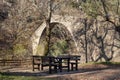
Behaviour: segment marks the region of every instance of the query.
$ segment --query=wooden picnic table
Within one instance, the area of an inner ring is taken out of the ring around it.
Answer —
[[[33,71],[35,67],[34,68],[34,64],[37,65],[38,65],[37,69],[40,70],[40,68],[39,68],[41,64],[41,71],[42,69],[43,71],[43,67],[48,66],[49,68],[49,72],[50,74],[53,69],[56,73],[58,69],[59,70],[60,70],[61,73],[63,70],[63,68],[67,68],[68,73],[70,70],[70,65],[72,70],[73,70],[74,66],[77,71],[78,69],[78,60],[80,60],[80,56],[76,55],[61,55],[56,57],[50,56],[33,56]],[[38,61],[40,61],[40,63],[34,63],[34,59],[37,58]],[[55,68],[52,68],[53,67]]]
[[[62,56],[59,56],[55,58],[59,59],[59,68],[61,73],[62,72],[63,68],[67,68],[68,73],[70,71],[70,65],[72,70],[73,70],[75,64],[75,69],[78,70],[78,60],[80,60],[80,56],[77,55],[64,55],[64,56],[62,55]],[[64,64],[64,63],[66,63]],[[72,62],[71,61],[72,61]],[[65,64],[66,64],[66,65]]]
[[[59,62],[58,64],[55,59],[57,59],[55,57],[51,56],[40,56],[36,55],[38,56],[35,55],[31,57],[33,57],[33,65],[32,63],[33,67],[33,72],[35,68],[36,69],[40,70],[40,66],[42,71],[44,68],[45,67],[49,67],[49,73],[51,73],[53,71],[57,72],[57,67],[59,66]]]

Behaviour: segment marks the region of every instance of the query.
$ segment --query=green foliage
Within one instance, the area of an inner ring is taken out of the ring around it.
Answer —
[[[79,8],[80,4],[76,2],[71,2],[72,7],[75,8]]]
[[[110,65],[120,65],[120,62],[112,62],[106,61],[108,62],[98,62],[94,64],[99,64]]]
[[[55,78],[51,78],[39,77],[33,77],[29,76],[31,77],[23,76],[14,76],[4,75],[0,75],[0,80],[57,80]]]
[[[23,44],[16,44],[14,47],[14,55],[18,56],[23,57],[23,56],[27,51],[24,46]]]
[[[92,65],[97,65],[101,64],[111,66],[120,66],[120,62],[112,62],[106,61],[108,62],[94,62],[82,63],[81,66],[85,66]]]
[[[103,0],[105,5],[105,7],[102,3],[102,0],[86,0],[85,2],[83,1],[76,2],[74,1],[71,2],[72,7],[79,9],[80,7],[87,15],[88,16],[94,18],[96,18],[98,16],[104,16],[102,17],[106,16],[106,14],[103,7],[104,6],[109,14],[109,15],[116,16],[114,15],[119,15],[120,13],[120,7],[119,9],[120,0]]]
[[[99,15],[101,14],[101,6],[99,5],[101,5],[100,1],[88,0],[86,2],[81,4],[82,7],[84,11],[87,15],[92,17],[95,18]]]
[[[119,6],[120,4],[120,0],[110,0],[106,1],[107,10],[112,13],[115,14],[120,15],[120,10]]]
[[[50,54],[54,56],[57,56],[62,54],[66,54],[67,48],[68,50],[68,45],[66,41],[65,40],[61,40],[53,44],[51,48],[50,49]]]
[[[0,75],[0,80],[14,80],[14,78],[13,77]]]

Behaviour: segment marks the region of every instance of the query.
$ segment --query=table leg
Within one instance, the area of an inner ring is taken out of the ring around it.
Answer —
[[[51,62],[52,62],[50,57],[49,59],[49,73],[51,74],[52,69]]]
[[[70,70],[70,59],[68,59],[68,73]]]
[[[59,67],[61,73],[62,71],[62,59],[59,59]]]
[[[76,70],[78,70],[78,60],[76,60]]]

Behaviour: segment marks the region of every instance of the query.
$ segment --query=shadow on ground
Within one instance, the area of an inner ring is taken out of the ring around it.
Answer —
[[[92,80],[118,80],[120,79],[119,75],[120,77],[120,66],[114,66],[116,65],[112,66],[104,65],[99,64],[101,65],[95,64],[97,65],[91,65],[83,66],[79,67],[79,70],[75,71],[73,71],[67,72],[67,70],[63,70],[63,72],[54,73],[54,72],[51,74],[48,73],[48,70],[42,71],[43,72],[39,71],[31,71],[33,70],[27,71],[20,71],[20,69],[16,69],[14,72],[10,71],[2,72],[0,73],[1,75],[10,76],[35,76],[33,77],[37,76],[42,77],[55,78],[56,76],[57,80],[87,80],[85,79]],[[14,71],[14,68],[13,69]],[[98,78],[100,79],[97,79]]]
[[[87,72],[98,71],[107,69],[116,68],[120,68],[118,67],[112,67],[108,66],[110,67],[106,66],[101,66],[103,67],[99,66],[101,67],[93,66],[95,67],[91,66],[93,67],[89,66],[86,67],[82,67],[77,70],[78,71],[73,70],[75,71],[71,71],[67,72],[67,70],[63,70],[63,72],[59,72],[59,70],[57,73],[53,72],[52,74],[49,74],[47,70],[45,71],[40,72],[42,71],[24,71],[26,72],[22,71],[20,73],[20,69],[17,70],[17,67],[16,69],[15,67],[16,70],[14,71],[13,72],[14,69],[12,68],[13,70],[7,70],[9,71],[4,72],[0,72],[0,74],[4,75],[15,76],[46,76],[57,75],[55,76],[59,75],[57,76],[61,75],[70,74],[83,73]]]

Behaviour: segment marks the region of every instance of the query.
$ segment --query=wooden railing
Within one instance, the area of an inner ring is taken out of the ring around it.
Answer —
[[[32,64],[32,60],[30,59],[26,59],[22,60],[18,59],[3,59],[1,60],[0,61],[0,66],[19,66],[28,65]]]

